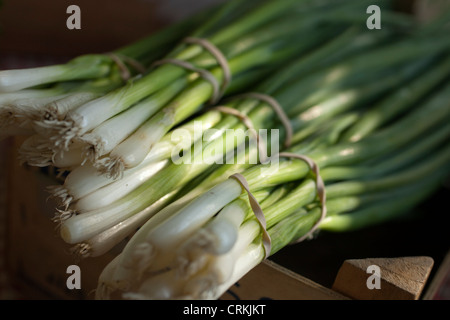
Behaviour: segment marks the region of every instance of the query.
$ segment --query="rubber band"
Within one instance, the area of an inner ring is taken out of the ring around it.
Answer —
[[[265,149],[261,140],[259,134],[258,135],[250,118],[246,115],[236,109],[230,107],[224,106],[217,106],[209,109],[207,110],[216,110],[220,112],[234,116],[241,120],[243,124],[247,127],[254,136],[256,140],[258,149],[260,154],[260,162],[264,163],[265,162],[267,158],[267,153],[266,155]]]
[[[216,60],[223,71],[223,80],[221,86],[212,73],[205,69],[198,68],[186,61],[178,59],[170,58],[159,60],[153,63],[152,66],[156,66],[168,63],[181,67],[193,72],[199,73],[201,77],[210,82],[213,87],[213,93],[209,103],[212,105],[216,104],[223,96],[231,81],[232,75],[226,58],[220,50],[206,39],[202,38],[188,37],[182,41],[187,44],[195,44],[200,46],[211,54]]]
[[[279,158],[280,157],[294,158],[302,160],[308,164],[308,165],[314,173],[316,177],[316,183],[317,195],[321,204],[321,215],[319,219],[311,229],[303,236],[296,240],[292,241],[292,245],[303,241],[308,238],[314,233],[321,223],[326,216],[327,212],[326,203],[326,194],[324,181],[320,175],[320,171],[318,165],[310,158],[306,156],[293,153],[284,152],[279,154]]]
[[[260,93],[254,92],[249,92],[251,93],[246,93],[238,95],[233,97],[233,99],[238,98],[252,98],[260,100],[270,105],[277,115],[282,123],[286,131],[286,136],[284,144],[287,149],[291,144],[293,134],[293,130],[292,126],[288,117],[281,106],[276,99],[268,95]]]
[[[126,63],[131,66],[135,69],[140,73],[142,74],[146,72],[147,70],[145,66],[135,59],[133,59],[127,56],[120,54],[116,54],[116,56],[123,60]]]
[[[251,192],[248,183],[242,174],[236,173],[229,177],[238,181],[245,190],[247,192],[249,201],[254,214],[258,221],[263,231],[263,235],[262,239],[265,252],[265,256],[264,259],[266,259],[270,256],[271,248],[271,239],[269,234],[267,231],[267,225],[265,217],[262,209],[257,200]]]
[[[140,63],[136,60],[118,53],[109,52],[105,54],[110,57],[116,64],[119,68],[119,71],[122,79],[125,81],[129,80],[131,77],[131,73],[129,69],[126,64],[128,64],[134,68],[139,72],[141,73],[145,73],[146,72],[146,68]]]
[[[279,154],[279,157],[284,157],[300,159],[307,163],[316,176],[316,183],[317,195],[321,204],[321,216],[312,228],[303,236],[291,242],[291,244],[296,244],[301,242],[310,237],[316,230],[322,221],[326,216],[327,211],[326,204],[326,195],[324,182],[320,175],[320,171],[318,165],[309,157],[292,153],[283,152]],[[267,231],[267,223],[262,209],[258,202],[250,190],[248,183],[242,174],[236,173],[229,177],[238,181],[247,193],[251,207],[263,231],[263,243],[265,251],[265,260],[270,255],[271,245],[271,238]]]
[[[188,70],[194,72],[198,73],[201,77],[210,82],[213,88],[213,93],[211,98],[209,102],[211,104],[215,104],[221,98],[220,93],[220,89],[219,84],[216,78],[210,72],[205,69],[197,68],[192,64],[183,60],[176,59],[170,58],[159,60],[152,64],[152,66],[158,66],[164,64],[170,64],[178,66]]]
[[[226,58],[220,50],[213,44],[206,39],[202,38],[188,37],[183,40],[186,44],[195,44],[199,45],[208,51],[212,55],[213,55],[216,60],[222,69],[223,71],[223,82],[221,88],[220,96],[223,96],[230,83],[231,83],[232,75],[228,62]]]

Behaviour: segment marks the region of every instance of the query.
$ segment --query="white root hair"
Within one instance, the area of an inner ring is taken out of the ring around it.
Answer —
[[[44,136],[48,137],[49,141],[51,141],[54,151],[68,151],[71,143],[77,138],[78,138],[81,131],[80,127],[76,125],[74,121],[64,120],[58,120],[54,119],[52,120],[42,119],[34,122],[34,127],[36,131]]]
[[[63,222],[67,220],[73,216],[76,215],[76,211],[69,209],[64,210],[56,208],[56,211],[54,216],[51,220],[57,223],[57,229],[61,226]]]
[[[87,243],[79,243],[70,248],[70,253],[74,255],[77,259],[84,259],[90,257],[91,253],[91,246]]]
[[[90,134],[85,134],[87,135],[83,135],[80,139],[82,142],[86,144],[82,151],[83,158],[92,163],[95,164],[99,161],[100,157],[104,154],[105,144],[104,140],[98,137],[91,136]]]
[[[100,173],[104,175],[109,178],[114,179],[122,178],[125,170],[125,165],[123,161],[123,160],[118,157],[111,157],[107,156],[100,159],[97,159],[94,165]]]
[[[46,187],[47,192],[51,193],[50,194],[49,198],[54,199],[58,204],[58,206],[64,207],[66,211],[67,210],[71,204],[73,200],[73,197],[71,196],[69,191],[62,185],[52,185]]]

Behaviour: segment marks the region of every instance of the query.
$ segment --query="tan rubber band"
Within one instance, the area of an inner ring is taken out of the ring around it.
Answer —
[[[327,212],[326,203],[326,198],[325,185],[323,180],[320,175],[320,171],[318,165],[309,157],[292,153],[283,152],[279,154],[279,157],[283,157],[300,159],[306,162],[316,176],[316,183],[317,195],[321,204],[321,216],[314,226],[310,229],[308,233],[296,240],[292,242],[293,244],[301,242],[310,237],[316,230],[319,226],[322,221],[326,216]]]
[[[206,39],[202,38],[188,37],[184,39],[184,43],[191,44],[195,44],[199,45],[208,51],[212,55],[213,55],[216,60],[222,69],[223,71],[223,82],[221,88],[220,97],[223,96],[231,81],[232,77],[231,71],[228,62],[226,58],[220,50],[214,45]]]
[[[265,149],[263,143],[260,138],[259,134],[257,134],[256,129],[255,129],[251,120],[248,116],[233,108],[225,106],[218,106],[208,109],[211,110],[216,110],[220,112],[234,116],[241,120],[243,124],[247,127],[254,136],[256,140],[260,155],[260,162],[265,162],[267,158],[267,154],[265,153]]]
[[[291,144],[293,134],[293,130],[292,126],[288,117],[279,103],[272,97],[268,95],[260,93],[254,92],[249,92],[251,93],[246,93],[238,95],[233,97],[233,99],[238,98],[252,98],[260,100],[265,102],[270,105],[277,115],[285,128],[286,132],[286,137],[284,143],[285,147],[289,147]]]
[[[136,60],[129,57],[125,56],[124,55],[111,52],[106,53],[106,55],[110,57],[116,64],[119,68],[120,74],[122,79],[125,81],[129,80],[131,77],[131,73],[129,69],[126,64],[126,63],[135,68],[138,72],[142,73],[146,73],[146,68],[140,63]]]
[[[156,66],[168,63],[178,66],[193,72],[199,73],[201,77],[210,82],[213,87],[213,93],[209,103],[212,105],[216,104],[223,96],[231,80],[232,75],[226,58],[219,49],[206,39],[190,37],[188,37],[183,40],[184,43],[191,44],[195,44],[200,46],[209,52],[216,60],[222,69],[223,71],[223,81],[221,86],[212,73],[205,69],[198,68],[186,61],[178,59],[170,58],[159,60],[153,63],[152,66]]]
[[[265,252],[265,260],[270,256],[271,248],[271,240],[270,236],[267,231],[267,226],[265,217],[262,209],[257,200],[251,192],[248,183],[244,177],[241,174],[237,173],[229,177],[238,181],[248,194],[249,201],[254,214],[258,221],[263,231],[263,235],[262,239]]]

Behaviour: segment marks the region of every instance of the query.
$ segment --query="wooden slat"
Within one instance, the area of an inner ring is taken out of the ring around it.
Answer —
[[[430,283],[428,288],[423,297],[424,300],[450,300],[450,252],[449,250],[443,261],[439,266],[435,275]]]
[[[342,300],[349,299],[342,295],[328,288],[322,286],[269,260],[266,260],[248,273],[225,293],[221,298],[223,300],[262,300],[266,299],[279,300]]]

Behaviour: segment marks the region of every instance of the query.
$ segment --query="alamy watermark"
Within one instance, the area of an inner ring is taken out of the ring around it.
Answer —
[[[77,265],[71,265],[66,268],[66,273],[71,275],[66,279],[66,287],[71,290],[77,289],[81,289],[81,268]],[[366,279],[366,285],[369,290],[377,289],[381,289],[381,270],[379,266],[375,265],[371,265],[366,268],[366,273],[371,275]]]
[[[71,265],[67,267],[66,272],[66,273],[71,275],[66,279],[66,287],[71,290],[76,289],[81,289],[81,270],[79,266],[75,265]]]
[[[376,29],[381,29],[381,10],[379,6],[375,5],[371,5],[367,8],[366,13],[371,15],[367,18],[366,24],[367,28],[371,30]]]
[[[70,30],[79,29],[77,30],[81,29],[81,10],[79,6],[75,5],[71,5],[67,7],[66,12],[66,13],[71,15],[66,19],[66,27]]]
[[[365,272],[372,275],[367,278],[366,284],[367,288],[371,290],[376,289],[381,289],[381,270],[379,266],[375,265],[369,265]]]
[[[215,164],[263,164],[272,166],[277,166],[279,162],[280,140],[280,129],[261,129],[257,130],[251,129],[222,129],[210,128],[204,129],[204,124],[200,121],[194,121],[193,129],[178,128],[173,130],[170,136],[170,143],[172,144],[171,161],[175,164],[179,165],[184,164],[206,164],[210,165]]]

